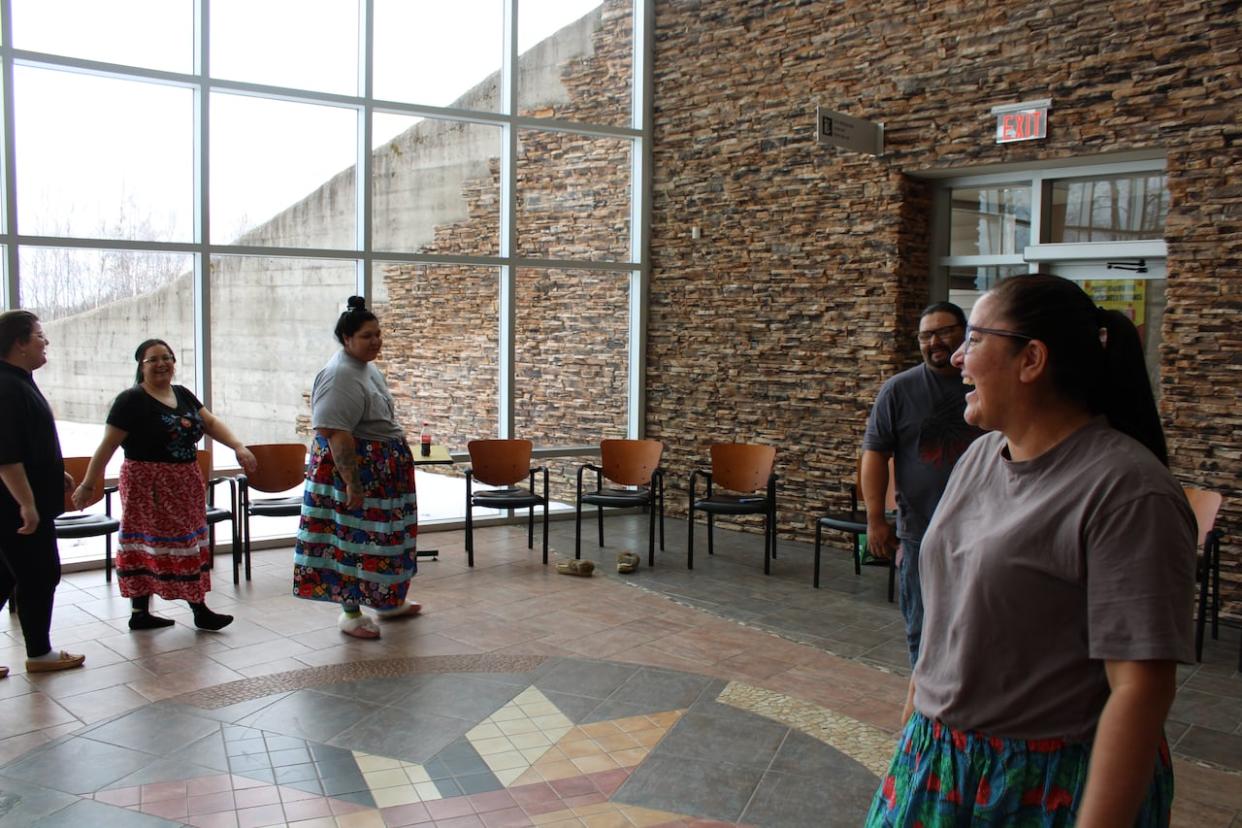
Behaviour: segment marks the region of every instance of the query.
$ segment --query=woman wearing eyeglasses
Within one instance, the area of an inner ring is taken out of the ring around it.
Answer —
[[[119,446],[124,450],[119,489],[122,506],[120,541],[116,569],[122,595],[131,598],[130,630],[142,630],[170,626],[175,622],[150,613],[150,597],[155,594],[166,600],[184,599],[190,604],[197,628],[216,631],[230,624],[233,616],[213,612],[205,605],[205,595],[210,589],[210,567],[204,481],[197,463],[196,444],[205,434],[233,449],[238,462],[248,473],[258,468],[253,453],[185,387],[173,384],[177,360],[170,346],[161,339],[148,339],[138,346],[136,384],[117,396],[108,415],[103,440],[91,459],[86,481],[96,480]],[[74,503],[80,508],[91,500],[91,484],[84,482],[73,494]]]
[[[903,734],[890,769],[876,795],[867,825],[1168,826],[1174,779],[1162,727],[1175,693],[1177,663],[1194,660],[1192,621],[1196,531],[1194,517],[1167,467],[1167,451],[1135,326],[1120,312],[1101,310],[1073,281],[1036,274],[1004,281],[975,304],[965,340],[952,358],[973,390],[966,397],[965,421],[993,432],[977,440],[958,463],[924,539],[920,566],[925,606],[922,651],[910,683]]]

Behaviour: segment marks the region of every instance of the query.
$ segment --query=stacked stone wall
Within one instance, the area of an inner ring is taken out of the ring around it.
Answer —
[[[883,379],[917,359],[912,339],[920,305],[927,299],[929,189],[918,177],[940,171],[1061,160],[1137,150],[1165,150],[1172,203],[1168,224],[1168,308],[1162,331],[1162,408],[1177,476],[1225,494],[1224,525],[1242,526],[1242,416],[1237,405],[1242,377],[1242,213],[1239,8],[1237,2],[861,2],[809,3],[792,0],[676,0],[657,5],[655,22],[654,185],[646,430],[667,443],[673,485],[684,488],[684,470],[702,461],[713,440],[750,440],[778,445],[782,534],[807,539],[814,516],[852,480],[867,410]],[[885,124],[885,153],[877,159],[817,145],[814,117],[816,104]],[[996,145],[991,106],[1039,98],[1053,99],[1047,140]],[[1242,599],[1242,544],[1229,541],[1222,561],[1231,601]]]

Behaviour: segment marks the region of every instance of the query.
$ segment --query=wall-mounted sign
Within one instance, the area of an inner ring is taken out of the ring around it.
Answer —
[[[1000,144],[1046,138],[1048,114],[1051,103],[1050,99],[1037,100],[996,106],[992,108],[991,113],[996,116],[996,143]]]
[[[878,156],[882,154],[883,142],[883,126],[873,122],[817,107],[817,140],[821,143],[849,150]]]

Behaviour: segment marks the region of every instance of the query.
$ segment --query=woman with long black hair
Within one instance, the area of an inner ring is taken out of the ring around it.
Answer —
[[[925,537],[920,564],[926,612],[922,649],[910,683],[905,728],[892,764],[874,800],[867,825],[1168,826],[1174,779],[1162,727],[1175,694],[1177,663],[1194,661],[1192,626],[1196,528],[1181,488],[1167,470],[1167,451],[1135,327],[1123,314],[1100,309],[1075,283],[1055,276],[1035,275],[1009,279],[983,296],[973,308],[965,340],[952,359],[969,385],[965,420],[993,432],[977,440],[958,463]]]

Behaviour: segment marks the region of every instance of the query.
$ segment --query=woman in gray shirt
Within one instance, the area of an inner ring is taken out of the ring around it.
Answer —
[[[924,633],[905,711],[906,724],[895,758],[873,803],[867,826],[960,825],[1168,826],[1174,779],[1162,727],[1175,693],[1177,662],[1193,662],[1194,517],[1167,466],[1167,452],[1135,327],[1122,313],[1099,309],[1077,285],[1058,276],[1033,275],[1009,279],[978,300],[964,341],[953,358],[968,386],[965,421],[993,432],[977,440],[957,464],[925,537],[919,566],[925,601]]]
[[[379,322],[361,297],[350,297],[346,311],[339,317],[334,333],[342,346],[315,378],[312,394],[312,426],[315,430],[294,557],[294,594],[301,598],[339,603],[343,610],[337,626],[348,636],[373,639],[381,636],[377,623],[361,611],[362,606],[373,608],[380,619],[418,614],[420,604],[407,600],[409,584],[416,571],[417,505],[414,463],[402,428],[396,421],[393,399],[379,370],[372,364],[383,346]]]

